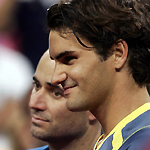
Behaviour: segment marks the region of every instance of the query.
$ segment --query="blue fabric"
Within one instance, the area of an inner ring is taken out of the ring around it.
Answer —
[[[101,147],[100,149],[105,150],[112,150],[112,145],[113,135],[109,136],[108,138]]]
[[[45,146],[37,148],[29,149],[27,150],[49,150],[49,149],[48,145]]]
[[[122,136],[113,136],[118,130],[116,131],[107,138],[101,146],[100,148],[99,146],[97,150],[132,150],[150,150],[150,109],[138,116],[139,117],[134,118],[123,127],[122,127],[120,131]],[[120,147],[116,148],[113,149],[113,141],[119,142],[117,141],[122,141]],[[94,146],[93,150],[95,148]],[[115,140],[113,139],[116,138]],[[123,139],[118,139],[121,138]]]
[[[150,127],[145,127],[147,128],[144,128],[138,131],[129,138],[127,139],[119,149],[120,150],[150,150]]]

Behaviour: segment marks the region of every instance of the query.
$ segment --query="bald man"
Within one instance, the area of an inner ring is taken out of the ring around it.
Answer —
[[[64,92],[61,86],[57,85],[57,86],[52,85],[51,81],[52,75],[54,69],[55,63],[53,60],[50,60],[49,53],[50,52],[46,51],[40,60],[35,73],[33,77],[34,85],[29,105],[30,106],[32,118],[31,133],[34,137],[43,141],[47,142],[48,145],[38,148],[31,150],[88,150],[92,150],[93,146],[101,133],[101,127],[99,123],[93,115],[89,111],[75,112],[70,112],[66,107],[66,99],[64,96]]]

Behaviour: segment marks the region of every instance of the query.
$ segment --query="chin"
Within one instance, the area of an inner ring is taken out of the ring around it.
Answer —
[[[69,111],[75,112],[86,111],[86,109],[84,109],[81,105],[77,104],[70,103],[68,99],[66,105],[66,106]]]
[[[30,131],[33,137],[40,139],[37,137],[42,136],[43,136],[44,133],[41,128],[36,126],[32,125],[30,129]]]
[[[36,129],[31,129],[30,131],[33,137],[37,138],[38,139],[46,142],[48,139],[48,138],[47,134],[41,131],[35,130]]]

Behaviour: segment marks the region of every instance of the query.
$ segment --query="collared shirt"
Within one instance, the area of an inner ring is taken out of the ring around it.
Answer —
[[[102,142],[98,145],[99,141],[100,141],[101,137],[99,138],[94,147],[93,150],[139,150],[150,150],[150,145],[148,145],[150,142],[150,103],[146,103],[134,111],[117,124],[114,128]]]
[[[47,145],[45,146],[44,146],[32,149],[27,149],[30,150],[49,150],[49,146]]]

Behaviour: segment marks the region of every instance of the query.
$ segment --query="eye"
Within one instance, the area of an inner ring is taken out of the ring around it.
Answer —
[[[64,63],[70,65],[74,62],[71,62],[75,59],[77,59],[77,57],[73,56],[66,56],[64,59]]]
[[[41,86],[39,82],[35,82],[34,80],[33,84],[33,88],[37,91],[40,90]]]
[[[59,99],[59,98],[63,97],[63,93],[60,91],[56,89],[52,90],[52,95],[55,99]]]

